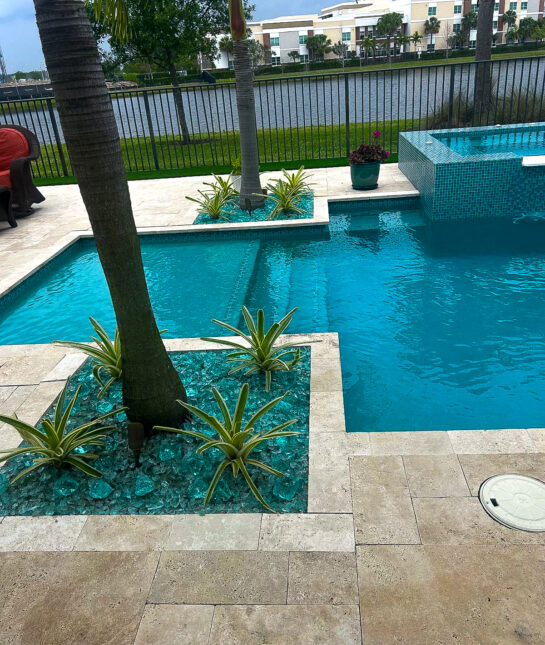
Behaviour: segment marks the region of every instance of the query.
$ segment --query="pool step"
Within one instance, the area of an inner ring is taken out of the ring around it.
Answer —
[[[318,255],[304,253],[295,256],[293,260],[290,299],[288,309],[298,308],[294,321],[294,330],[299,333],[316,332],[329,332],[329,320],[327,302],[327,283],[324,258]]]

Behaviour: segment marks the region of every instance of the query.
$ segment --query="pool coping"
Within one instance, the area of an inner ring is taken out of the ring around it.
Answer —
[[[226,550],[293,551],[329,551],[352,552],[355,548],[348,454],[339,460],[335,458],[340,436],[347,435],[345,427],[339,341],[337,333],[283,335],[280,340],[310,347],[309,453],[308,502],[306,513],[212,513],[203,515],[191,513],[167,515],[89,515],[5,516],[0,518],[0,552],[25,551],[88,551],[112,550],[112,535],[118,542],[123,528],[126,532],[123,550],[151,550],[142,541],[142,535],[153,533],[158,525],[163,526],[162,539],[154,542],[152,550],[199,550],[203,548],[198,540],[190,543],[178,534],[183,529],[189,529],[197,535],[206,533],[206,548]],[[31,396],[31,412],[20,418],[36,424],[53,402],[65,383],[88,358],[83,353],[63,347],[62,357],[52,370],[42,378]],[[193,337],[164,340],[168,351],[215,351],[225,347]],[[38,358],[49,345],[11,346],[11,356],[24,353],[27,359]],[[90,543],[84,527],[88,524],[100,524],[101,532]],[[2,450],[19,445],[19,436],[12,430],[12,443],[2,440]],[[226,546],[223,534],[233,526],[236,534]]]

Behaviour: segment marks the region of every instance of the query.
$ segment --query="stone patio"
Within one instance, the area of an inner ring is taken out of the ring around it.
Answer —
[[[193,644],[283,645],[496,644],[545,643],[542,601],[545,591],[545,535],[514,531],[496,524],[481,508],[476,497],[480,483],[492,474],[509,471],[545,478],[545,429],[520,429],[431,432],[345,433],[338,340],[335,334],[326,334],[312,347],[308,514],[296,515],[77,516],[32,518],[6,517],[0,520],[0,644],[148,645]],[[0,264],[4,269],[0,291],[6,291],[89,228],[76,186],[43,188],[47,201],[15,229],[0,230]],[[0,413],[16,412],[27,421],[37,421],[84,357],[59,346],[0,346]],[[142,232],[191,226],[196,212],[182,196],[198,190],[199,178],[131,182],[137,224]],[[318,198],[353,198],[346,167],[311,171]],[[394,164],[383,166],[379,196],[415,193]],[[14,446],[19,438],[9,427],[0,426],[0,450]],[[200,347],[197,339],[166,340],[169,349],[190,350]]]

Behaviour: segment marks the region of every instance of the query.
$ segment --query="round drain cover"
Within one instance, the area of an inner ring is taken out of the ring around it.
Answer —
[[[534,532],[545,531],[545,482],[532,477],[514,474],[502,474],[491,477],[483,482],[479,491],[479,498],[484,508],[489,515],[500,523],[511,528]]]

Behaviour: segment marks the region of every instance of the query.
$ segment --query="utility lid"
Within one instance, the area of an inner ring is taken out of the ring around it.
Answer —
[[[479,492],[479,498],[486,512],[494,519],[507,527],[533,532],[540,532],[545,531],[545,482],[532,477],[515,474],[501,474],[489,478],[482,483]]]

